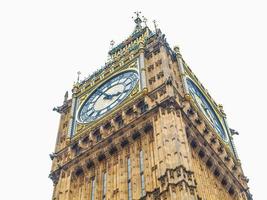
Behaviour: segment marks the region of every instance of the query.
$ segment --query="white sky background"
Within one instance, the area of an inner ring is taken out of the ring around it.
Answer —
[[[267,99],[266,90],[267,82],[266,73],[267,61],[266,57],[267,35],[266,21],[267,17],[265,1],[235,1],[231,0],[217,1],[213,0],[191,1],[138,1],[89,1],[49,0],[44,1],[32,0],[16,1],[0,1],[0,80],[1,98],[0,106],[1,116],[0,175],[1,199],[9,199],[46,200],[52,198],[52,181],[48,179],[51,163],[48,155],[54,150],[60,114],[51,111],[53,107],[61,105],[65,91],[70,90],[77,76],[77,71],[82,71],[82,78],[90,74],[105,63],[111,40],[115,40],[117,44],[128,36],[134,28],[134,24],[131,18],[134,11],[139,10],[148,18],[151,29],[153,19],[157,20],[171,47],[179,44],[184,58],[203,84],[218,103],[222,103],[227,114],[229,126],[239,131],[240,135],[235,137],[236,146],[243,165],[244,172],[250,179],[249,185],[255,200],[266,200],[266,172],[267,168],[266,153],[267,140],[266,125],[266,105]]]

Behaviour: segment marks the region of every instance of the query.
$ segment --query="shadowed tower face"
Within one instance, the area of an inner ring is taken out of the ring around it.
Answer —
[[[215,102],[183,59],[178,47],[171,48],[167,42],[165,36],[156,25],[153,31],[146,25],[146,19],[140,19],[140,13],[136,12],[134,31],[126,40],[116,46],[112,40],[112,47],[109,53],[109,59],[105,66],[83,80],[77,80],[72,89],[71,99],[66,92],[63,104],[55,109],[60,115],[60,121],[55,150],[51,155],[52,165],[50,176],[54,184],[53,200],[132,200],[136,199],[161,200],[165,199],[198,200],[247,200],[252,199],[247,186],[248,179],[244,176],[233,141],[234,131],[228,127],[223,107]]]

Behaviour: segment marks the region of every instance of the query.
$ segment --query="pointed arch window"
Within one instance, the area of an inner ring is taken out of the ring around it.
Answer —
[[[140,150],[139,155],[139,163],[140,161],[139,165],[140,169],[141,185],[141,197],[145,196],[146,192],[145,191],[145,184],[144,169],[144,163],[143,156],[143,152],[144,151]]]
[[[91,200],[94,200],[95,198],[96,183],[96,179],[94,176],[91,181]]]
[[[103,190],[102,200],[106,200],[106,196],[107,182],[107,173],[105,172],[103,173],[102,182],[102,192]]]
[[[128,193],[128,200],[132,200],[132,193],[131,178],[131,161],[129,157],[127,159],[127,179]]]

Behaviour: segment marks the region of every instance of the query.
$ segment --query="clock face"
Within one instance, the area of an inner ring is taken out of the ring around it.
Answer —
[[[105,82],[93,91],[89,96],[85,102],[81,107],[78,113],[78,118],[79,122],[84,123],[88,123],[93,121],[99,118],[120,104],[131,92],[139,80],[137,71],[130,70],[132,71],[127,71],[119,74],[113,77]]]
[[[216,114],[214,110],[206,98],[200,90],[191,79],[187,79],[187,83],[188,85],[189,91],[195,102],[200,109],[216,130],[219,135],[225,140],[227,139],[226,136],[225,132],[221,123]]]

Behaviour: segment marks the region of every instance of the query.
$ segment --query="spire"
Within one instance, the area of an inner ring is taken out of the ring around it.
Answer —
[[[68,98],[68,91],[66,91],[64,97],[64,99],[63,104],[67,102]]]
[[[147,27],[147,18],[143,16],[142,16],[144,24],[145,24],[145,27]]]
[[[111,51],[114,47],[115,42],[116,41],[112,40],[110,42],[110,49]]]
[[[79,70],[77,73],[77,83],[79,83],[80,79],[81,72]]]
[[[157,32],[157,22],[158,21],[154,20],[153,21],[155,32]]]
[[[161,30],[158,28],[158,24],[156,20],[153,20],[154,28],[155,29],[155,33],[160,35],[161,34]]]
[[[182,56],[180,52],[180,47],[179,46],[175,46],[174,49],[175,54],[180,58],[182,58]]]
[[[135,20],[133,16],[132,18],[133,18],[136,25],[135,28],[134,33],[140,31],[142,28],[142,24],[141,26],[142,21],[140,17],[141,12],[137,11],[133,13],[136,15],[136,16]]]
[[[115,55],[113,54],[119,51],[119,50],[123,48],[127,45],[131,43],[131,41],[133,41],[137,38],[138,38],[143,35],[146,34],[146,31],[149,30],[148,34],[151,32],[148,27],[147,24],[147,19],[143,16],[141,16],[141,12],[137,11],[135,12],[134,13],[135,17],[134,15],[132,18],[133,19],[135,23],[135,27],[134,30],[128,38],[124,41],[120,43],[114,47],[114,44],[116,43],[112,42],[110,44],[110,49],[109,54],[110,56]]]

